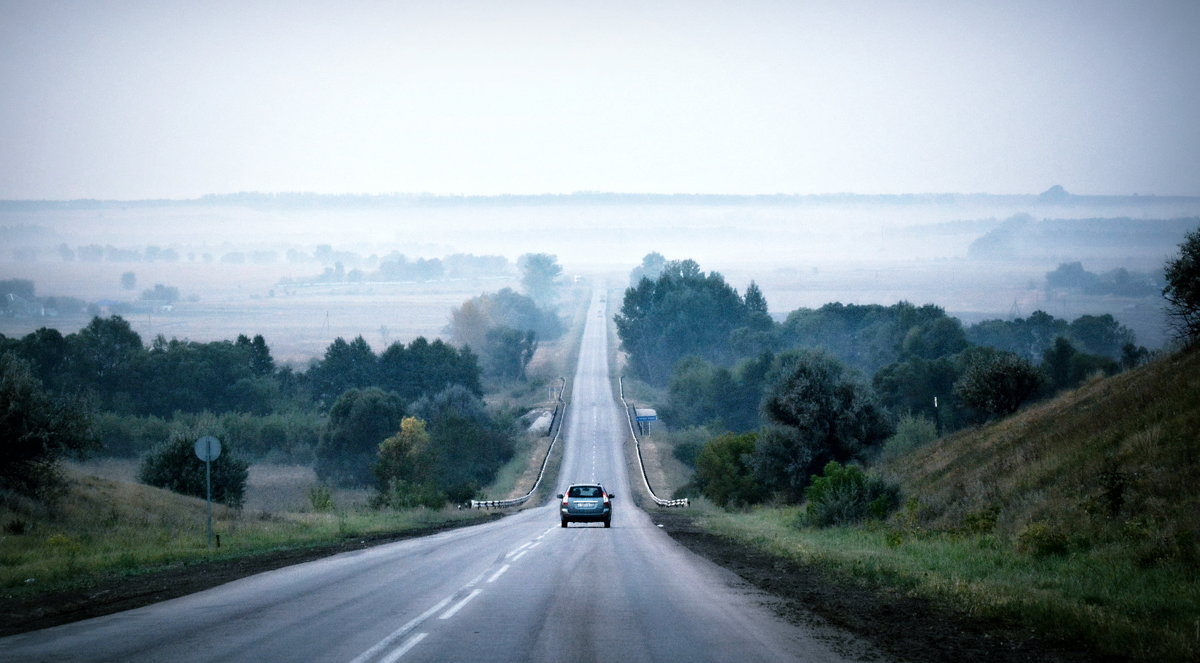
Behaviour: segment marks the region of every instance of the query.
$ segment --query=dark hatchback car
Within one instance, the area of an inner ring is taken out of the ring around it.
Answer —
[[[567,527],[569,522],[602,522],[606,528],[611,526],[612,501],[614,497],[605,490],[601,484],[575,484],[570,486],[565,494],[557,495],[561,500],[560,512],[561,520],[561,527]]]

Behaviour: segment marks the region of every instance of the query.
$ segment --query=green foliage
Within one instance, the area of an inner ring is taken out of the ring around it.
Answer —
[[[955,386],[955,394],[971,407],[990,415],[1007,415],[1016,412],[1022,404],[1037,392],[1044,380],[1042,373],[1027,360],[1012,353],[1003,352],[977,361],[971,364]]]
[[[410,481],[427,479],[430,473],[428,463],[432,456],[431,441],[424,421],[414,417],[405,417],[401,422],[399,431],[381,442],[378,449],[377,459],[372,470],[382,491],[396,480]]]
[[[517,380],[524,380],[526,376],[526,368],[533,357],[538,345],[535,332],[531,330],[523,331],[507,327],[495,327],[487,331],[484,346],[489,373],[502,379]]]
[[[1124,346],[1135,342],[1135,334],[1110,315],[1083,315],[1071,322],[1056,318],[1042,311],[1036,311],[1027,318],[1018,318],[1010,321],[998,320],[986,320],[971,326],[967,331],[968,340],[974,344],[1012,353],[1030,360],[1038,360],[1061,337],[1071,341],[1074,346],[1087,353],[1100,355],[1116,360],[1121,358]]]
[[[938,438],[938,432],[935,422],[924,416],[905,413],[898,420],[895,433],[884,442],[881,453],[883,458],[895,458],[909,453],[932,442]]]
[[[139,481],[148,485],[164,488],[180,494],[206,498],[206,463],[198,458],[195,452],[195,443],[199,436],[190,431],[175,433],[167,440],[147,453],[143,458],[138,473]],[[211,463],[212,500],[237,508],[242,505],[248,473],[248,463],[239,457],[234,446],[222,439],[222,451],[220,456]]]
[[[329,486],[322,484],[318,484],[310,488],[307,493],[311,507],[316,512],[330,512],[335,508],[333,493]]]
[[[2,353],[0,357],[0,488],[33,497],[50,497],[61,485],[57,465],[64,456],[82,454],[96,446],[90,409],[84,401],[66,398],[57,398],[47,393],[27,362],[10,353]]]
[[[379,359],[379,388],[399,394],[407,402],[442,391],[453,385],[459,385],[475,395],[482,395],[478,357],[468,348],[458,349],[438,338],[431,342],[419,336],[406,346],[398,342],[388,347]]]
[[[958,320],[948,317],[942,308],[932,305],[916,306],[907,302],[900,302],[892,306],[829,303],[818,309],[798,309],[789,314],[778,330],[780,346],[789,348],[822,349],[847,364],[869,374],[909,356],[930,359],[960,351],[966,343]]]
[[[379,444],[399,429],[405,410],[402,400],[397,394],[374,387],[363,390],[351,389],[341,395],[330,410],[328,423],[316,448],[314,467],[320,480],[339,486],[365,486],[372,482],[372,468],[377,456]]]
[[[1167,303],[1167,313],[1176,337],[1184,346],[1191,346],[1200,341],[1200,228],[1187,233],[1184,242],[1180,244],[1178,256],[1169,260],[1165,265],[1164,274],[1166,285],[1163,289],[1163,296]]]
[[[323,359],[311,365],[307,374],[310,389],[316,402],[327,404],[331,403],[342,394],[352,389],[363,389],[378,385],[379,370],[377,357],[361,335],[349,343],[339,336],[326,350]]]
[[[716,271],[705,275],[693,260],[668,262],[656,280],[642,279],[637,285],[626,290],[620,313],[615,319],[622,347],[629,355],[630,368],[637,377],[653,385],[665,385],[676,362],[685,357],[694,356],[721,365],[730,365],[738,358],[730,342],[734,332],[763,322],[763,316],[755,316],[735,290]]]
[[[767,372],[774,358],[769,352],[756,357],[742,361],[732,370],[714,365],[698,357],[689,357],[682,360],[675,366],[668,384],[667,403],[659,412],[664,420],[677,427],[712,425],[736,432],[752,431],[759,423],[758,406],[762,396]]]
[[[900,495],[898,486],[886,483],[880,478],[868,475],[855,465],[842,465],[834,460],[825,465],[822,475],[813,477],[811,483],[805,490],[807,505],[804,519],[807,524],[822,527],[855,523],[869,517],[877,519],[884,518],[899,505]]]
[[[1043,522],[1035,522],[1030,524],[1019,534],[1016,545],[1018,552],[1040,557],[1065,554],[1069,547],[1069,539],[1064,533]]]
[[[891,432],[888,422],[874,392],[838,360],[823,352],[801,351],[785,353],[776,357],[767,379],[768,387],[761,405],[763,416],[772,424],[793,429],[814,451],[814,460],[822,464],[829,460],[850,460],[879,445]]]
[[[701,492],[719,506],[724,508],[745,506],[762,501],[764,495],[753,475],[748,461],[755,448],[756,434],[748,433],[740,435],[729,433],[717,437],[708,442],[697,456],[695,482]]]
[[[492,417],[481,398],[459,386],[452,386],[432,396],[423,398],[412,404],[411,415],[426,421],[430,438],[429,452],[422,461],[430,470],[430,476],[415,478],[428,482],[448,494],[471,496],[480,487],[491,481],[499,467],[511,457],[514,449],[512,436],[513,422],[509,417]]]

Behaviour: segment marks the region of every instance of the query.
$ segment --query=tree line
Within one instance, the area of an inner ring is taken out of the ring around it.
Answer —
[[[1077,386],[1092,375],[1111,375],[1146,361],[1152,353],[1137,344],[1133,333],[1109,315],[1083,315],[1070,322],[1039,311],[1023,319],[989,320],[966,327],[939,307],[901,302],[891,306],[831,303],[816,309],[798,309],[778,323],[766,314],[765,298],[753,281],[742,296],[716,272],[704,273],[693,260],[667,261],[655,252],[634,269],[615,323],[633,376],[665,390],[659,413],[674,430],[704,432],[682,435],[675,455],[696,468],[694,487],[721,504],[743,504],[770,498],[798,502],[823,467],[848,481],[844,463],[864,463],[887,444],[898,450],[962,427],[1015,412],[1022,404]],[[1178,329],[1196,329],[1198,270],[1193,266],[1186,279],[1178,276],[1200,248],[1200,232],[1192,232],[1166,273],[1168,301],[1190,297],[1190,315],[1176,306],[1172,314]],[[1194,343],[1195,331],[1178,336],[1184,344]],[[872,500],[891,494],[883,488]]]

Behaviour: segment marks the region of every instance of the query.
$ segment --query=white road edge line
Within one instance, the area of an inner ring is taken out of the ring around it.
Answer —
[[[452,597],[447,597],[422,614],[408,622],[354,659],[350,663],[364,663],[421,623],[445,607],[450,601]]]
[[[507,563],[494,573],[486,582],[491,583],[497,579],[511,567]]]
[[[512,558],[514,562],[518,560],[527,553],[529,552],[528,550],[524,550],[519,553]]]
[[[438,619],[445,620],[451,618],[467,604],[471,600],[481,593],[482,593],[482,589],[475,589],[458,603],[442,614]]]
[[[463,587],[470,587],[476,585],[479,581],[483,579],[483,578],[486,573],[486,571],[477,576],[469,582]]]
[[[427,633],[422,632],[415,635],[407,641],[399,648],[394,651],[385,658],[381,659],[380,663],[393,663],[403,656],[407,653],[427,636]]]

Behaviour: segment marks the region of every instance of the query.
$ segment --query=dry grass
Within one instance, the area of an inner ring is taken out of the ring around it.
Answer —
[[[1200,483],[1200,352],[1172,356],[1114,378],[1092,381],[1074,391],[986,427],[963,431],[884,465],[884,470],[901,481],[907,494],[920,496],[925,524],[939,529],[959,528],[965,515],[987,508],[999,508],[998,531],[1011,537],[1033,522],[1045,522],[1075,534],[1105,539],[1134,519],[1168,536],[1200,535],[1200,493],[1193,488]]]

